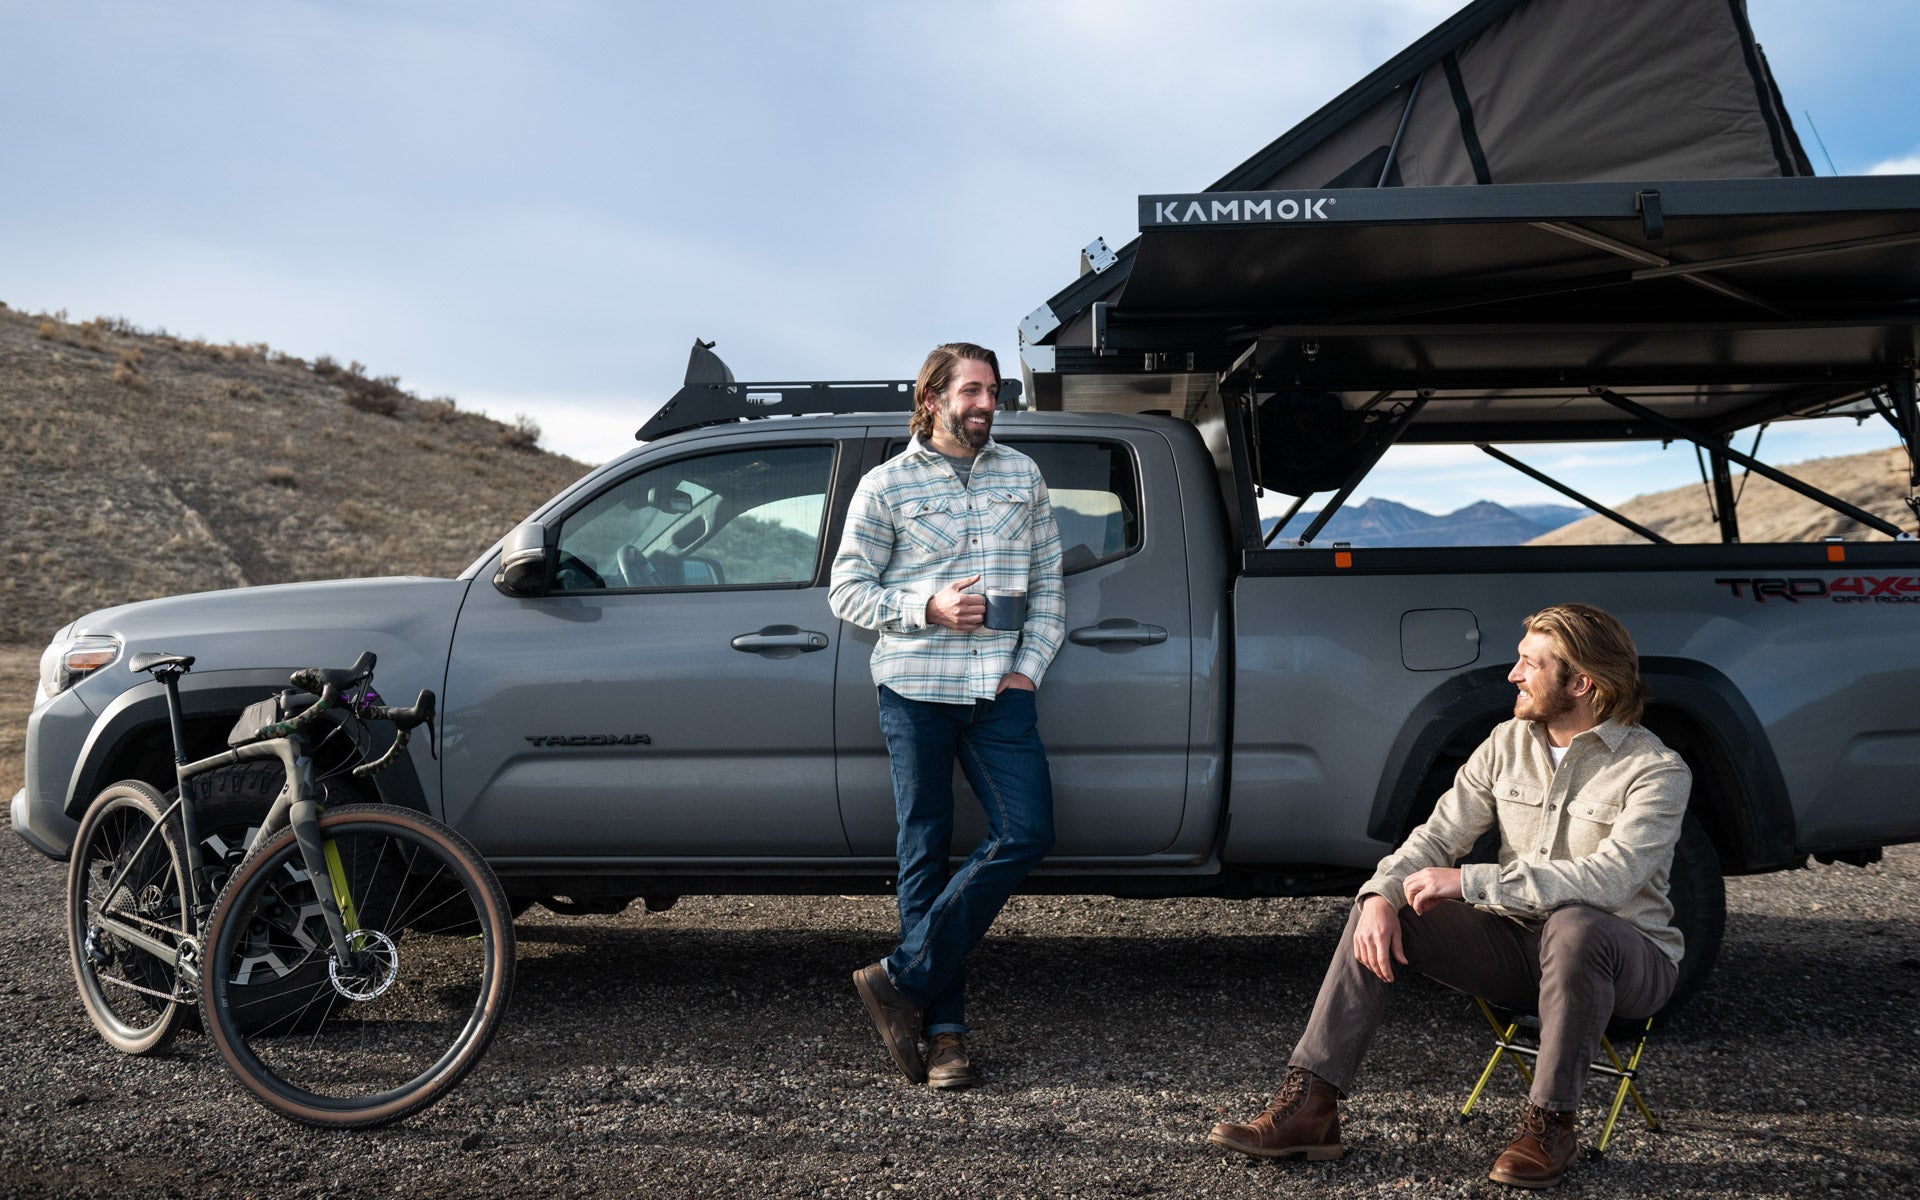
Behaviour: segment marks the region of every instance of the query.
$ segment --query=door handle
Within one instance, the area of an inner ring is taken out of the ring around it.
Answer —
[[[803,630],[793,625],[770,625],[756,632],[738,635],[731,639],[732,648],[745,652],[758,653],[771,658],[791,658],[803,653],[824,649],[828,644],[828,635],[817,631]]]
[[[1168,634],[1166,628],[1122,618],[1115,618],[1102,621],[1096,625],[1073,630],[1067,637],[1076,644],[1092,646],[1109,651],[1116,651],[1137,645],[1157,645],[1167,640]]]

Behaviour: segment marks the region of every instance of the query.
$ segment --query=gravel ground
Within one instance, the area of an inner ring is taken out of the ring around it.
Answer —
[[[1224,1154],[1202,1144],[1212,1121],[1255,1113],[1277,1082],[1339,929],[1342,901],[1159,901],[1017,897],[971,968],[975,1055],[989,1082],[969,1093],[935,1094],[895,1077],[850,988],[849,971],[885,951],[891,907],[886,898],[689,898],[668,913],[561,919],[536,909],[519,923],[520,968],[513,1010],[490,1056],[452,1097],[406,1124],[373,1133],[322,1133],[288,1124],[241,1095],[198,1035],[185,1033],[163,1057],[118,1057],[94,1035],[74,994],[61,924],[62,872],[0,827],[0,919],[14,934],[0,951],[0,1007],[11,1033],[0,1069],[0,1194],[8,1196],[955,1196],[1111,1197],[1508,1195],[1484,1175],[1507,1136],[1524,1091],[1509,1071],[1470,1120],[1456,1115],[1486,1053],[1484,1026],[1465,1000],[1423,980],[1405,983],[1346,1116],[1347,1158],[1330,1164],[1267,1163]],[[1652,1134],[1625,1118],[1606,1156],[1579,1161],[1560,1191],[1579,1196],[1912,1196],[1920,1193],[1920,1014],[1920,847],[1904,847],[1876,868],[1829,867],[1729,883],[1728,941],[1715,982],[1661,1037],[1642,1083],[1667,1129]],[[1597,1135],[1601,1088],[1593,1087],[1582,1131]]]

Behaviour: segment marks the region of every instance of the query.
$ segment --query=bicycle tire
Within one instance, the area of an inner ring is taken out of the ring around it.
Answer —
[[[176,825],[165,817],[168,803],[159,791],[141,781],[122,781],[103,790],[89,806],[77,830],[69,860],[67,902],[69,949],[80,997],[94,1027],[109,1044],[123,1053],[140,1057],[166,1047],[191,1011],[181,992],[177,961],[168,961],[117,934],[102,921],[106,917],[135,926],[176,951],[190,935],[190,921],[181,897],[186,873]]]
[[[439,1100],[478,1063],[507,1009],[514,969],[514,938],[505,895],[490,868],[466,840],[437,820],[411,810],[373,803],[330,810],[319,819],[319,837],[336,848],[358,922],[354,970],[333,971],[331,946],[291,828],[283,829],[250,852],[217,898],[207,928],[203,1024],[222,1058],[256,1099],[295,1122],[329,1128],[370,1128],[402,1119]],[[299,976],[309,979],[305,1004],[271,1022],[250,1021],[241,1007],[252,964],[269,956],[303,963]],[[477,932],[462,938],[409,931],[428,905]]]

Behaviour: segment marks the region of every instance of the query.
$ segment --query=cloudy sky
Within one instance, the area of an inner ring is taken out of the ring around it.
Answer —
[[[122,316],[145,328],[361,362],[418,393],[542,426],[545,446],[596,463],[628,447],[638,423],[678,386],[693,338],[711,339],[741,379],[911,376],[928,345],[958,337],[987,342],[1012,366],[1018,320],[1074,277],[1079,248],[1099,235],[1118,246],[1136,232],[1135,197],[1203,187],[1445,18],[1455,0],[1160,0],[559,2],[329,0],[198,3],[0,0],[0,106],[8,122],[0,168],[0,300],[25,311]],[[1749,0],[1753,23],[1820,172],[1920,171],[1920,104],[1908,82],[1920,29],[1915,0]],[[1558,498],[1471,451],[1401,456],[1368,492],[1440,510],[1478,495],[1512,503]],[[1528,451],[1608,502],[1696,478],[1691,451]],[[1769,432],[1768,457],[1782,461],[1893,443],[1882,428],[1822,421],[1825,432]]]

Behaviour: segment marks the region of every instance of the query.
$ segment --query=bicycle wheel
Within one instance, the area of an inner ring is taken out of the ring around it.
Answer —
[[[508,1004],[514,964],[513,930],[504,895],[491,870],[463,838],[438,821],[413,811],[375,804],[347,806],[321,816],[318,836],[336,852],[353,912],[350,966],[336,964],[319,901],[291,829],[282,830],[250,853],[223,890],[208,921],[203,1021],[219,1053],[255,1097],[292,1120],[318,1126],[353,1128],[379,1126],[409,1115],[439,1099],[471,1069],[488,1045]],[[275,971],[274,1016],[263,1021],[248,1012],[251,979],[262,967]],[[472,929],[468,936],[436,936],[408,928],[430,922],[437,927]],[[299,987],[298,1003],[289,1003],[289,988]]]
[[[95,1027],[109,1044],[129,1055],[151,1054],[168,1043],[190,1011],[179,985],[178,954],[189,933],[189,920],[182,901],[185,867],[173,828],[162,828],[166,802],[159,791],[136,780],[108,786],[90,805],[78,829],[69,862],[67,903],[70,956],[82,1002]]]

